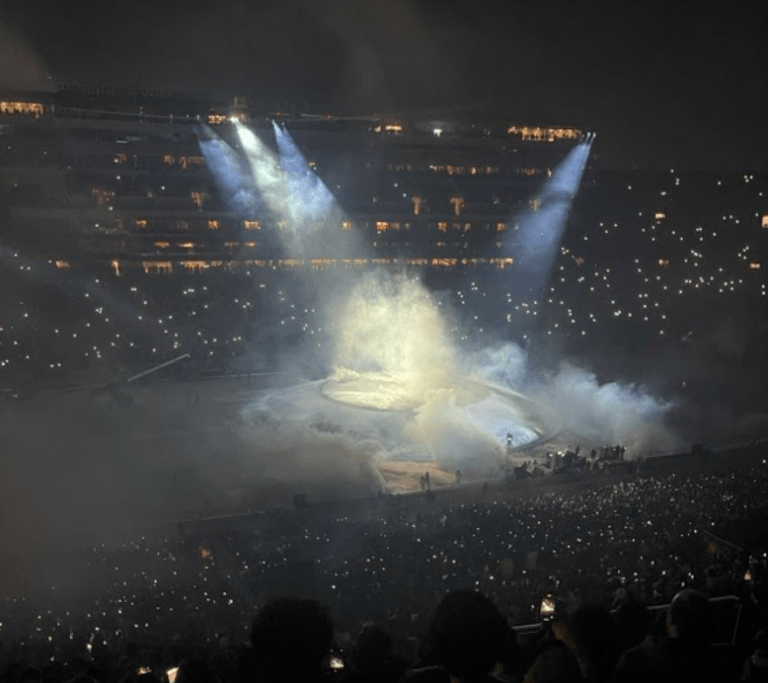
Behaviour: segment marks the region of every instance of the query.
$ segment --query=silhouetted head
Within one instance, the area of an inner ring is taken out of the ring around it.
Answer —
[[[251,637],[254,664],[259,674],[268,681],[296,680],[300,677],[310,678],[320,673],[325,659],[329,653],[333,639],[333,626],[328,610],[315,601],[295,598],[278,598],[269,602],[259,611],[252,624]]]
[[[583,680],[578,660],[569,647],[558,643],[549,647],[539,654],[527,672],[524,678],[524,683],[579,683]]]
[[[702,593],[693,589],[685,589],[675,595],[670,605],[667,617],[667,627],[669,636],[692,641],[706,642],[708,636],[710,612],[708,600]]]
[[[629,600],[620,606],[614,616],[615,621],[622,648],[627,649],[641,643],[647,635],[652,622],[652,615],[643,604],[635,600]]]
[[[391,636],[383,627],[372,624],[367,624],[362,630],[357,640],[355,648],[355,654],[357,659],[367,661],[385,659],[392,656],[392,649],[393,645]]]
[[[451,592],[446,595],[434,613],[427,637],[427,646],[434,662],[443,665],[451,675],[463,678],[485,675],[490,672],[499,658],[508,630],[507,622],[487,597],[477,592],[463,590]]]

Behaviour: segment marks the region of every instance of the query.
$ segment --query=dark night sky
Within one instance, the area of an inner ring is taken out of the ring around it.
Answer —
[[[1,0],[0,5],[0,85],[34,85],[44,73],[56,82],[109,83],[161,89],[211,92],[224,98],[243,93],[251,99],[323,102],[339,113],[403,112],[435,107],[459,107],[480,121],[490,113],[518,123],[559,123],[593,127],[599,132],[597,150],[609,161],[658,165],[743,168],[764,167],[768,148],[768,79],[766,75],[768,4],[765,0],[714,1],[646,0],[642,2],[539,0],[218,0],[206,4],[176,0]]]

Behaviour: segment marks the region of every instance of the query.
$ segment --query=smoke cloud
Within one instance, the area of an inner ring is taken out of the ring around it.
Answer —
[[[581,440],[582,445],[621,444],[626,447],[629,456],[643,456],[672,452],[682,447],[682,441],[666,423],[677,406],[675,402],[656,397],[651,391],[635,383],[609,382],[601,383],[594,372],[562,359],[555,371],[530,366],[525,350],[514,344],[506,344],[477,351],[467,357],[466,364],[480,377],[489,382],[520,388],[525,394],[547,406],[561,418],[563,433],[575,440]]]
[[[418,279],[404,274],[392,274],[382,270],[366,273],[352,290],[347,300],[340,308],[335,329],[336,365],[359,370],[372,370],[383,371],[402,376],[409,384],[431,389],[445,383],[455,371],[457,365],[455,344],[448,331],[445,318],[434,298]]]

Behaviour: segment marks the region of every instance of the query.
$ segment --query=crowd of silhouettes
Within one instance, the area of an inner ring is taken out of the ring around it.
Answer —
[[[15,683],[97,682],[154,683],[175,676],[175,682],[317,681],[393,683],[397,681],[515,681],[764,680],[768,663],[768,546],[759,533],[768,500],[768,472],[763,464],[749,467],[630,478],[574,490],[545,489],[532,496],[441,506],[439,500],[416,511],[404,508],[379,517],[357,518],[328,509],[309,516],[283,511],[239,521],[240,529],[221,521],[168,530],[128,543],[80,550],[84,560],[77,575],[62,557],[39,569],[45,581],[56,581],[57,572],[78,576],[76,589],[38,587],[21,597],[8,591],[0,606],[0,680]],[[553,594],[558,609],[540,625],[539,602],[544,592]],[[746,542],[736,535],[751,528],[756,534]],[[276,598],[293,592],[306,598]]]
[[[418,642],[407,641],[382,624],[365,623],[355,638],[347,638],[343,646],[329,609],[313,599],[283,596],[266,601],[252,620],[249,637],[239,644],[224,639],[202,646],[177,637],[165,644],[143,644],[118,641],[91,647],[69,660],[54,652],[47,660],[27,661],[6,657],[1,679],[8,683],[306,683],[600,683],[765,681],[768,674],[768,635],[765,610],[749,612],[750,632],[735,641],[720,642],[711,626],[716,615],[705,595],[695,589],[684,589],[655,617],[631,595],[614,611],[598,605],[584,605],[571,612],[558,612],[534,630],[524,634],[512,629],[493,601],[478,591],[464,589],[444,594]]]

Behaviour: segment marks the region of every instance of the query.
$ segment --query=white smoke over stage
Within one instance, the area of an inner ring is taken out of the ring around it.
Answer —
[[[546,438],[554,428],[551,413],[529,399],[506,388],[485,383],[467,375],[459,360],[461,353],[447,325],[450,316],[417,278],[375,270],[357,279],[346,296],[327,308],[331,328],[333,372],[329,379],[262,394],[242,409],[248,438],[271,463],[283,463],[269,470],[274,477],[286,459],[273,457],[275,447],[262,445],[281,443],[280,452],[296,449],[303,453],[300,467],[285,469],[285,477],[300,471],[304,484],[314,477],[321,491],[329,471],[339,467],[334,448],[359,476],[359,493],[381,488],[383,481],[372,474],[396,463],[423,463],[420,472],[437,468],[453,476],[457,468],[470,478],[498,476],[509,444],[516,449]],[[417,488],[416,477],[386,481],[385,489],[399,491]]]
[[[638,386],[613,382],[600,384],[594,374],[564,362],[555,371],[543,372],[531,367],[526,351],[513,344],[492,344],[471,351],[462,349],[452,331],[452,313],[415,277],[383,271],[368,272],[349,283],[347,296],[335,298],[326,305],[333,370],[328,378],[259,394],[242,409],[243,432],[255,459],[263,464],[263,476],[286,483],[294,482],[313,499],[350,498],[381,491],[400,492],[419,490],[418,475],[430,470],[433,479],[441,473],[444,482],[451,482],[458,468],[467,480],[503,476],[509,457],[523,459],[565,446],[585,448],[618,443],[626,447],[628,458],[672,451],[681,444],[663,424],[673,406]]]

